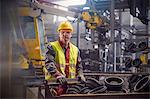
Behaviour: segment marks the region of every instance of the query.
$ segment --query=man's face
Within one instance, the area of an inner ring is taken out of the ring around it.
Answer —
[[[60,40],[65,43],[69,42],[72,36],[71,30],[60,30],[59,35]]]

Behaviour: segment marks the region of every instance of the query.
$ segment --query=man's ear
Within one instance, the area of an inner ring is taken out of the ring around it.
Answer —
[[[58,32],[58,36],[60,37],[60,32]]]
[[[71,32],[71,36],[72,38],[72,34]]]

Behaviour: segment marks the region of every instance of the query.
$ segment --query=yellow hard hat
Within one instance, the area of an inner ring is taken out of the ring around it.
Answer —
[[[66,21],[63,21],[63,23],[62,21],[58,27],[57,31],[59,32],[60,30],[67,29],[71,30],[72,33],[73,31],[73,27],[70,22]]]

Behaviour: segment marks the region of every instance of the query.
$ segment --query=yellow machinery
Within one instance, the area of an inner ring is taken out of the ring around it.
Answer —
[[[140,58],[143,64],[148,64],[148,57],[147,53],[144,53],[140,55]]]
[[[18,38],[18,44],[24,52],[20,56],[20,63],[22,67],[22,68],[27,69],[28,69],[29,65],[28,63],[30,62],[31,64],[31,61],[33,65],[36,69],[36,67],[44,65],[45,48],[44,44],[45,40],[44,36],[45,32],[44,30],[43,21],[41,17],[39,16],[33,15],[31,14],[35,14],[34,10],[31,9],[33,8],[26,7],[23,7],[19,8],[20,21],[20,25],[21,31],[20,36]]]
[[[81,14],[82,21],[83,19],[86,23],[86,27],[89,29],[94,29],[99,26],[103,24],[103,22],[100,16],[95,12],[94,11],[90,11],[86,10],[87,11],[83,11]]]

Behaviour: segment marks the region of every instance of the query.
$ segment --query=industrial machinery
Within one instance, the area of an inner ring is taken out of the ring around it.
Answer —
[[[133,28],[129,29],[129,33],[131,31],[133,32],[132,35],[128,34],[127,32],[125,36],[120,29],[124,30],[126,26],[121,26],[122,23],[118,23],[122,21],[120,21],[122,10],[129,8],[132,15],[136,13],[132,12],[136,10],[131,7],[131,3],[132,3],[139,7],[140,8],[141,6],[133,0],[134,1],[130,2],[127,0],[120,1],[118,0],[114,2],[115,6],[114,5],[114,10],[112,13],[112,7],[110,10],[111,2],[111,1],[88,0],[86,4],[82,7],[81,18],[85,23],[87,40],[91,41],[92,45],[93,45],[93,49],[87,49],[87,51],[90,50],[94,52],[98,50],[98,54],[96,55],[93,54],[93,56],[98,57],[100,57],[96,59],[98,64],[92,64],[92,59],[91,60],[89,59],[91,62],[86,62],[91,64],[86,64],[86,68],[90,67],[91,68],[97,66],[98,66],[95,70],[106,72],[112,72],[110,71],[117,72],[132,72],[132,67],[137,69],[138,70],[133,72],[139,72],[143,71],[144,65],[148,66],[148,58],[149,48],[148,43],[149,43],[148,39],[143,39],[141,36],[141,38],[137,35],[136,39],[129,39],[131,38],[135,35],[137,34],[132,31],[135,31],[136,28],[133,25]],[[128,58],[132,58],[134,59],[133,60],[130,65],[129,61],[125,60]],[[147,5],[145,7],[149,4],[145,3],[149,1],[145,0],[144,3],[142,0],[143,5]],[[146,13],[146,18],[147,16],[147,10],[143,8],[143,13]],[[86,54],[83,48],[83,53],[88,56],[86,58],[92,54]],[[112,20],[114,21],[113,26],[112,24]],[[134,57],[132,56],[136,55],[137,56],[133,58]],[[112,19],[112,15],[113,17],[115,19]],[[144,35],[148,38],[146,34]],[[85,62],[86,61],[82,62],[84,63],[85,66]],[[142,20],[145,21],[145,19]],[[115,13],[114,15],[112,14]],[[126,63],[124,62],[127,61]]]
[[[43,21],[42,17],[38,14],[41,14],[36,11],[38,10],[33,10],[33,8],[29,7],[20,7],[18,8],[19,16],[19,21],[20,25],[21,33],[17,35],[17,43],[21,51],[20,60],[20,64],[22,69],[27,70],[31,69],[32,66],[33,70],[35,67],[35,72],[34,70],[35,75],[43,75],[42,71],[42,67],[43,67],[45,63],[44,64],[45,54],[45,40],[44,35],[45,33]]]
[[[146,88],[144,87],[139,85],[142,82],[146,81],[146,87],[149,83],[149,79],[147,76],[150,74],[142,74],[147,77],[145,78],[140,78],[138,82],[139,83],[133,84],[130,82],[124,81],[127,80],[132,75],[132,71],[128,70],[132,67],[134,67],[139,68],[141,65],[146,64],[147,66],[147,55],[145,54],[140,56],[140,59],[128,59],[131,61],[127,61],[126,66],[123,63],[124,53],[126,50],[120,46],[118,48],[122,48],[122,54],[120,50],[120,56],[115,56],[112,55],[114,48],[117,48],[116,46],[114,47],[109,47],[114,44],[114,45],[118,42],[127,42],[124,40],[119,40],[115,38],[114,39],[110,39],[108,35],[109,35],[111,31],[112,33],[110,24],[104,24],[106,23],[95,9],[91,9],[93,10],[86,10],[81,12],[81,15],[80,20],[83,20],[85,22],[86,32],[90,32],[89,35],[91,35],[91,41],[93,45],[93,46],[92,50],[81,50],[81,55],[83,62],[85,75],[87,79],[87,82],[83,84],[79,85],[78,86],[79,81],[73,80],[72,79],[73,83],[68,83],[69,87],[66,94],[61,96],[64,97],[75,97],[76,99],[75,95],[71,96],[67,95],[70,94],[79,94],[80,97],[84,96],[87,97],[86,95],[93,96],[96,94],[101,97],[105,97],[106,99],[106,94],[110,93],[117,97],[116,94],[121,93],[119,92],[114,93],[114,90],[109,89],[118,88],[119,85],[119,89],[118,90],[122,92],[120,96],[124,97],[128,97],[125,95],[131,95],[131,96],[136,98],[137,96],[136,95],[147,98],[149,94],[145,93],[141,94],[141,93],[135,95],[135,93],[129,93],[132,92],[137,91],[141,88]],[[34,2],[34,3],[36,7],[34,8],[21,8],[19,12],[21,12],[21,19],[20,17],[22,33],[20,36],[21,38],[20,40],[19,37],[17,41],[20,48],[25,50],[21,56],[22,62],[22,66],[28,65],[29,66],[31,65],[36,68],[41,68],[44,64],[44,57],[45,49],[44,42],[45,44],[43,22],[41,17],[41,13],[46,13],[50,12],[49,7],[36,2]],[[39,95],[39,97],[49,98],[53,96],[51,93],[51,89],[55,87],[55,85],[60,85],[55,81],[51,81],[47,82],[42,79],[35,80],[35,78],[34,78],[30,80],[32,81],[26,83],[27,87],[38,87]],[[126,52],[131,54],[137,52],[144,51],[148,49],[147,45],[144,44],[146,43],[140,43],[138,47],[140,48],[140,50],[135,50],[137,47],[134,43],[129,46],[128,47],[128,51]],[[134,90],[131,89],[131,92],[129,89],[125,84],[128,85],[129,82],[132,86],[134,85]],[[125,68],[127,67],[127,73],[120,73],[121,72],[126,72]],[[43,90],[44,89],[45,90],[45,94],[43,95],[42,89]],[[60,15],[54,11],[53,13]],[[116,59],[115,61],[113,60],[114,56]],[[137,73],[137,75],[139,74],[140,75],[142,73]],[[127,90],[123,90],[124,87]],[[107,95],[108,97],[110,96],[111,98],[111,95]],[[111,72],[109,73],[104,73],[105,72]],[[119,59],[118,59],[115,57],[119,57]],[[113,75],[116,77],[111,77]],[[118,60],[118,64],[116,63]],[[77,85],[73,85],[73,84],[77,84]],[[79,87],[81,87],[81,91],[80,89]],[[28,66],[26,69],[29,68]],[[142,89],[139,91],[144,90]],[[38,7],[38,9],[35,8]],[[149,53],[148,50],[147,53]],[[119,73],[118,72],[115,71],[119,71]],[[37,13],[32,13],[35,12]],[[89,78],[92,77],[94,78]],[[104,83],[105,80],[105,85]]]
[[[103,24],[103,20],[101,18],[98,14],[98,13],[91,10],[92,11],[88,10],[83,10],[83,12],[81,14],[81,19],[84,20],[86,25],[85,25],[87,29],[95,29],[101,25]]]

